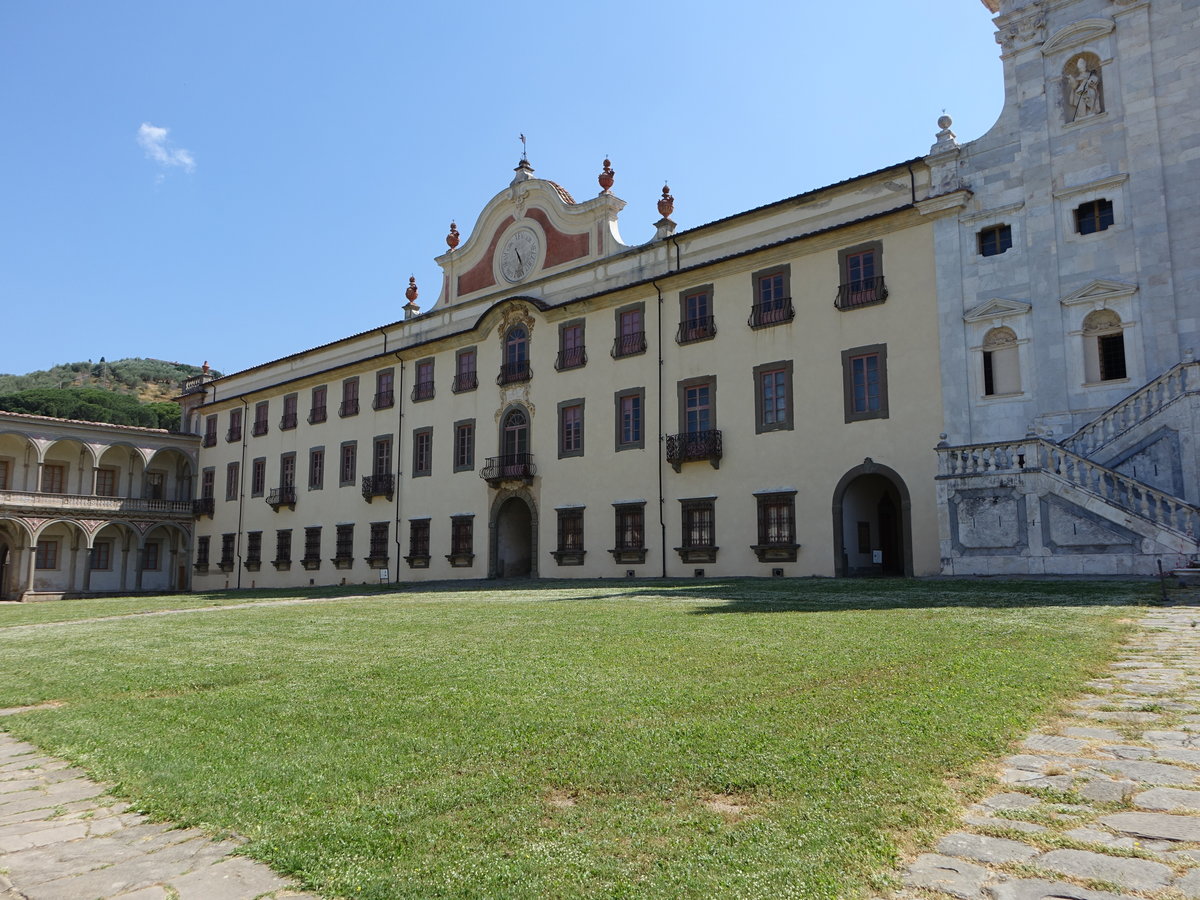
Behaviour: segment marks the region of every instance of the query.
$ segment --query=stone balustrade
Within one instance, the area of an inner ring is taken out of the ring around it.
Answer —
[[[1193,539],[1200,531],[1200,510],[1182,500],[1094,462],[1060,445],[1041,438],[1028,437],[1023,440],[951,447],[939,447],[939,479],[951,479],[990,475],[1022,475],[1038,472],[1060,480],[1158,526]]]
[[[1200,362],[1183,362],[1173,367],[1098,416],[1061,442],[1064,447],[1083,456],[1090,456],[1103,447],[1179,398],[1187,394],[1200,392]]]
[[[91,515],[101,517],[109,517],[115,515],[143,515],[168,516],[192,519],[192,500],[170,500],[19,491],[0,491],[0,506],[51,512],[59,512],[69,515]]]

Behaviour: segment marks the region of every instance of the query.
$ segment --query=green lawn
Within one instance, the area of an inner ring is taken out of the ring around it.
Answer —
[[[147,616],[34,629],[0,628],[0,707],[63,699],[61,708],[6,717],[0,726],[80,763],[153,815],[248,837],[247,852],[330,897],[854,897],[893,863],[898,847],[949,826],[955,800],[944,780],[966,775],[1104,665],[1131,609],[1154,593],[1145,584],[733,580],[483,585],[168,616]],[[104,615],[110,603],[143,601],[79,601],[70,616]]]

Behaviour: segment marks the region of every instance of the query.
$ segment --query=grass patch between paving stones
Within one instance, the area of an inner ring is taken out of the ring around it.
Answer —
[[[86,767],[152,815],[248,837],[247,852],[323,893],[351,897],[853,897],[916,842],[929,840],[953,824],[955,799],[946,778],[969,778],[981,758],[1000,754],[1041,715],[1103,668],[1133,606],[1154,590],[1137,583],[714,580],[710,581],[483,584],[299,604],[0,631],[0,707],[64,699],[66,706],[0,719],[0,726]]]

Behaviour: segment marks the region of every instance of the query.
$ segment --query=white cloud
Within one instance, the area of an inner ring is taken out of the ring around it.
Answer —
[[[189,173],[195,170],[195,161],[190,151],[183,148],[170,146],[168,139],[169,129],[143,122],[138,130],[137,141],[144,150],[147,157],[165,168],[178,167]]]

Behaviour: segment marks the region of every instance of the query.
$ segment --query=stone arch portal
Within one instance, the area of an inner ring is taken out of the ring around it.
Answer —
[[[849,470],[839,481],[834,493],[832,506],[836,574],[840,577],[880,575],[913,576],[911,509],[910,494],[902,478],[892,469],[867,458],[864,463]]]
[[[537,526],[536,505],[525,489],[502,492],[493,503],[489,523],[489,578],[538,577],[537,552]]]

